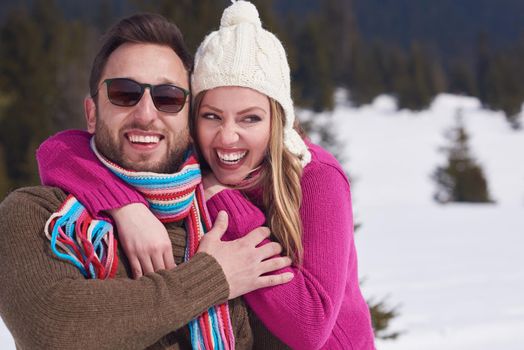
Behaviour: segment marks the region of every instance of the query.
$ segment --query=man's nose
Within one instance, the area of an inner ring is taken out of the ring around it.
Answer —
[[[135,107],[134,114],[134,118],[138,121],[144,124],[148,124],[158,117],[158,111],[155,106],[152,99],[151,93],[149,88],[146,88],[141,99]]]

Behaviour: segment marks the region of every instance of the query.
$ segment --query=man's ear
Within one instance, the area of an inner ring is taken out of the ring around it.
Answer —
[[[87,127],[87,131],[92,134],[96,133],[95,132],[96,126],[96,106],[95,102],[92,97],[86,97],[84,100],[84,110],[86,121]]]

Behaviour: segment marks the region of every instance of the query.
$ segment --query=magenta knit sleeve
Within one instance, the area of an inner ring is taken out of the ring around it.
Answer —
[[[294,349],[320,349],[330,336],[338,316],[348,278],[353,278],[358,286],[356,264],[353,271],[348,271],[348,263],[353,245],[353,223],[349,184],[344,174],[338,169],[330,165],[315,163],[306,168],[302,180],[303,202],[300,213],[302,218],[304,251],[303,264],[302,268],[292,267],[275,272],[291,271],[294,275],[293,280],[287,284],[255,291],[243,296],[246,301],[270,332]],[[253,212],[256,207],[248,202],[242,195],[234,191],[223,191],[219,197],[212,197],[210,214],[215,215],[220,210],[230,211],[230,224],[235,232],[234,236],[253,228],[258,224],[250,221],[254,216]]]
[[[226,211],[228,215],[228,228],[222,239],[229,241],[240,238],[254,229],[265,224],[265,217],[261,210],[248,200],[244,196],[241,192],[237,190],[227,189],[220,192],[211,197],[206,203],[209,213],[213,221],[215,220],[219,211],[222,210]]]
[[[118,208],[131,203],[142,203],[147,204],[144,198],[135,190],[120,180],[96,158],[89,145],[91,134],[78,130],[68,130],[57,134],[49,138],[41,144],[37,151],[37,159],[41,181],[45,185],[58,187],[69,193],[73,194],[79,201],[83,203],[91,214],[99,219],[107,219],[102,212],[109,209]]]

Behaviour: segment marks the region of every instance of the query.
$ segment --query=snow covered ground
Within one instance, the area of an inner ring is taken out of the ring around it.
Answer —
[[[423,112],[395,111],[395,103],[390,97],[378,97],[373,104],[356,109],[349,106],[337,108],[331,118],[340,139],[345,142],[346,167],[352,175],[354,204],[357,220],[363,224],[356,236],[360,273],[364,279],[363,292],[367,298],[386,299],[389,306],[398,306],[399,315],[393,323],[391,328],[405,333],[395,341],[381,341],[376,344],[379,350],[443,349],[452,350],[524,349],[524,255],[521,251],[524,244],[524,131],[514,131],[499,113],[482,110],[477,99],[440,94],[429,110]],[[470,135],[471,150],[487,175],[490,191],[497,204],[465,204],[439,205],[431,201],[435,186],[430,177],[436,166],[444,161],[444,155],[437,150],[448,143],[443,133],[455,124],[455,116],[460,108],[465,126]]]
[[[347,157],[346,167],[353,177],[353,195],[356,218],[362,225],[356,238],[360,264],[360,274],[364,279],[363,292],[367,298],[385,299],[388,306],[398,306],[399,315],[393,322],[392,329],[404,332],[396,341],[379,341],[378,350],[430,350],[435,349],[458,350],[519,350],[524,348],[524,258],[521,252],[524,246],[524,131],[514,131],[499,113],[483,110],[476,99],[440,94],[428,110],[422,112],[396,111],[394,101],[387,96],[378,97],[372,105],[355,108],[342,102],[331,117],[339,138],[345,143],[343,152]],[[456,204],[442,206],[431,201],[435,187],[430,177],[436,166],[444,161],[444,155],[438,152],[438,148],[447,144],[443,132],[453,126],[458,109],[461,109],[465,126],[471,137],[470,145],[474,155],[483,167],[488,179],[491,194],[497,204],[478,205]],[[14,349],[12,338],[0,321],[0,349]]]

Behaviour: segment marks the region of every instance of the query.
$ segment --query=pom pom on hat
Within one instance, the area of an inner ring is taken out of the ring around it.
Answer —
[[[225,86],[234,86],[250,88],[259,92],[277,101],[283,108],[285,115],[285,120],[283,140],[286,148],[300,159],[302,166],[307,165],[311,159],[311,155],[304,141],[293,128],[295,117],[290,85],[290,71],[285,51],[281,43],[276,36],[263,28],[256,7],[248,1],[238,0],[225,9],[222,16],[220,29],[209,34],[200,45],[195,56],[194,69],[192,76],[192,92],[194,97],[203,91]]]
[[[233,4],[224,10],[221,20],[221,27],[225,27],[237,25],[241,23],[251,23],[257,26],[261,27],[261,21],[258,12],[256,8],[252,3],[245,1],[233,1]]]

